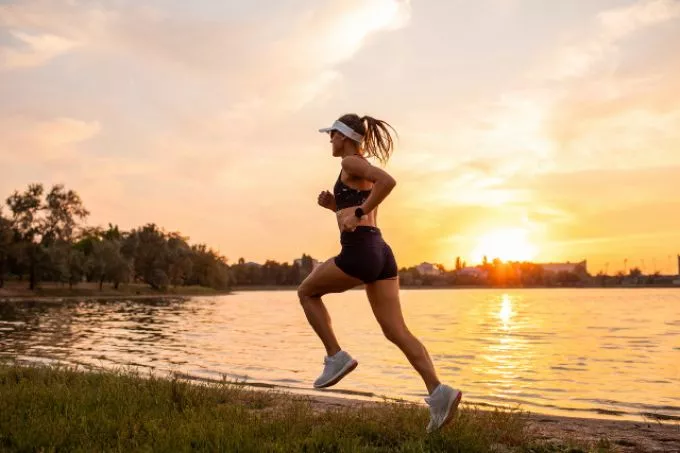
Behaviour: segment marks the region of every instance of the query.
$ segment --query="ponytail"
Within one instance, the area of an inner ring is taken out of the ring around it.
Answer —
[[[368,116],[364,116],[359,119],[365,124],[366,132],[364,136],[363,145],[364,151],[370,156],[374,157],[380,161],[383,165],[386,164],[393,152],[394,144],[390,129],[396,134],[394,128],[387,122]]]

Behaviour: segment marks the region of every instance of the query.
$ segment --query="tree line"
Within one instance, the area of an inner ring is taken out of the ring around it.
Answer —
[[[0,288],[4,285],[6,278],[10,276],[26,281],[30,289],[36,289],[42,281],[61,282],[72,286],[84,281],[99,283],[100,289],[106,281],[117,288],[121,283],[143,282],[162,290],[170,285],[198,285],[226,290],[231,284],[230,271],[225,258],[204,244],[189,245],[186,238],[178,233],[167,233],[154,224],[148,224],[125,232],[110,223],[107,228],[82,226],[82,222],[90,215],[79,195],[60,184],[54,186],[47,192],[42,184],[30,184],[24,192],[16,191],[7,198],[4,206],[0,205]]]

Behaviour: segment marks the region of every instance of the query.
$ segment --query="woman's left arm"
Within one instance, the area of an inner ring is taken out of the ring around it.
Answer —
[[[354,176],[368,180],[374,183],[374,185],[371,193],[364,203],[360,206],[366,215],[375,209],[389,194],[396,185],[396,181],[393,177],[383,170],[370,164],[366,160],[359,157],[350,156],[343,159],[342,164],[343,169],[348,173]]]

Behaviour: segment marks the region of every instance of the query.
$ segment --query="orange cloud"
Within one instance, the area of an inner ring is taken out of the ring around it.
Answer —
[[[69,157],[74,151],[74,145],[89,140],[99,133],[102,126],[96,121],[87,122],[71,118],[55,118],[47,120],[35,120],[21,116],[13,116],[5,118],[0,118],[0,157],[4,156],[13,162],[22,162]]]

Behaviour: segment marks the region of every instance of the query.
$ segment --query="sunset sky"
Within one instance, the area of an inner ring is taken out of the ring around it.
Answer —
[[[680,244],[680,0],[501,0],[459,1],[411,0],[148,1],[0,0],[0,194],[3,198],[32,182],[61,183],[78,192],[91,212],[89,225],[115,223],[126,229],[152,222],[214,247],[230,259],[290,261],[304,252],[325,260],[340,249],[334,215],[316,205],[318,192],[332,187],[341,163],[331,156],[328,137],[317,132],[343,113],[367,114],[389,121],[401,135],[387,170],[399,181],[380,210],[379,225],[402,267],[426,261],[452,266],[457,255],[473,264],[483,256],[540,261],[587,260],[590,273],[634,267],[675,273]]]

